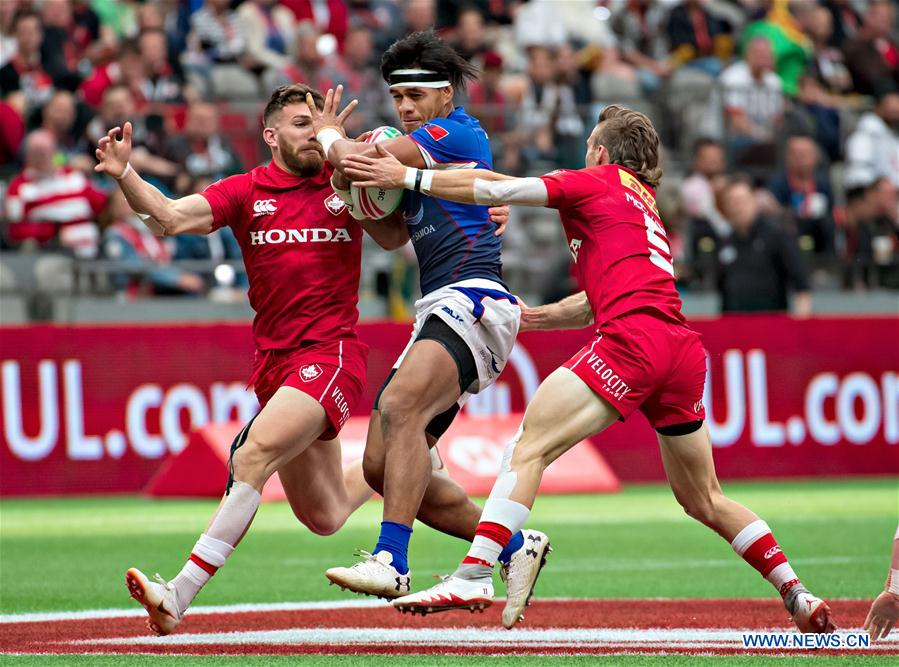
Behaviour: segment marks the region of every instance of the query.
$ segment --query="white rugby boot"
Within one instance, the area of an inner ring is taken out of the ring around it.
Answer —
[[[182,617],[177,600],[177,593],[172,583],[165,581],[159,574],[155,574],[156,582],[152,582],[139,570],[135,568],[130,568],[125,575],[126,584],[132,597],[145,608],[149,616],[147,626],[159,636],[171,634],[181,622]]]
[[[794,623],[801,633],[833,633],[836,628],[831,618],[831,611],[826,602],[802,588],[794,593],[788,594],[784,601],[785,606],[790,613]]]
[[[529,603],[533,594],[536,582],[549,554],[552,550],[547,534],[534,530],[523,530],[524,545],[513,553],[508,563],[501,563],[500,576],[506,585],[506,602],[502,615],[502,623],[505,628],[510,629],[524,617],[524,610]]]
[[[390,604],[403,613],[419,613],[423,615],[444,611],[455,610],[483,611],[487,607],[491,606],[493,598],[493,586],[490,580],[470,580],[452,576],[447,576],[439,583],[423,591],[393,600]]]
[[[387,551],[383,551],[373,554],[360,550],[356,555],[362,556],[363,560],[350,567],[337,567],[328,569],[325,574],[331,583],[337,585],[343,590],[347,589],[356,593],[392,599],[405,595],[410,591],[411,581],[411,571],[405,574],[400,574],[396,568],[392,566],[393,555]]]

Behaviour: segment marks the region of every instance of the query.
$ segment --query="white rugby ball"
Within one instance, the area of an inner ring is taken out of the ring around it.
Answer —
[[[404,193],[404,189],[385,189],[376,187],[360,188],[351,184],[350,192],[354,209],[362,214],[366,218],[374,220],[382,219],[395,211],[401,203]],[[373,144],[403,136],[398,129],[388,126],[382,126],[372,130],[369,136],[365,139],[365,143]]]

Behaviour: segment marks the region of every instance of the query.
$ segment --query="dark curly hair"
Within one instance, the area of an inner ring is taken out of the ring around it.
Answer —
[[[381,71],[383,79],[389,82],[390,73],[398,69],[420,68],[445,74],[455,90],[464,90],[466,81],[476,79],[478,75],[478,69],[467,61],[449,45],[437,36],[433,30],[414,33],[396,42],[383,54],[381,62]]]

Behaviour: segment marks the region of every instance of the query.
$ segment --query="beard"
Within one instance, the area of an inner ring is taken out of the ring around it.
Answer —
[[[324,168],[324,156],[320,146],[315,150],[298,150],[291,147],[279,137],[278,140],[279,149],[283,160],[288,169],[296,175],[303,177],[309,177],[317,174]]]

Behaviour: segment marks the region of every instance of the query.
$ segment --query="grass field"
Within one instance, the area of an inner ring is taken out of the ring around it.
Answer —
[[[0,614],[130,607],[122,575],[129,565],[170,577],[178,571],[216,504],[208,501],[151,501],[130,497],[9,501],[0,502]],[[541,598],[771,598],[771,587],[733,554],[728,544],[684,515],[664,485],[632,485],[617,495],[544,497],[539,500],[529,525],[549,533],[555,550],[536,590]],[[882,587],[899,509],[896,478],[777,483],[737,483],[725,485],[725,491],[766,519],[805,584],[824,598],[870,598]],[[315,537],[296,522],[286,504],[263,505],[248,536],[223,569],[197,599],[196,605],[217,605],[355,599],[327,584],[322,572],[331,565],[352,563],[355,548],[372,549],[377,533],[381,504],[369,502],[333,537]],[[414,589],[431,584],[431,575],[450,572],[467,549],[463,543],[416,524],[410,552]],[[77,656],[4,657],[18,664],[72,664]],[[354,662],[354,656],[331,656],[329,664],[414,664],[398,656]],[[149,658],[116,656],[103,663],[94,655],[89,664],[142,664]],[[209,658],[151,659],[156,664],[214,664]],[[244,657],[215,657],[236,664],[266,664],[287,659],[268,655],[253,663]],[[613,656],[615,664],[645,664],[654,656]],[[479,658],[429,658],[431,664],[474,664]],[[540,658],[553,664],[589,664],[587,657]],[[311,664],[324,658],[306,656],[302,664]],[[846,664],[852,657],[843,655],[832,664]],[[774,658],[748,656],[745,661],[770,660]],[[467,615],[457,616],[460,625],[467,624]],[[745,659],[728,657],[734,665]]]

